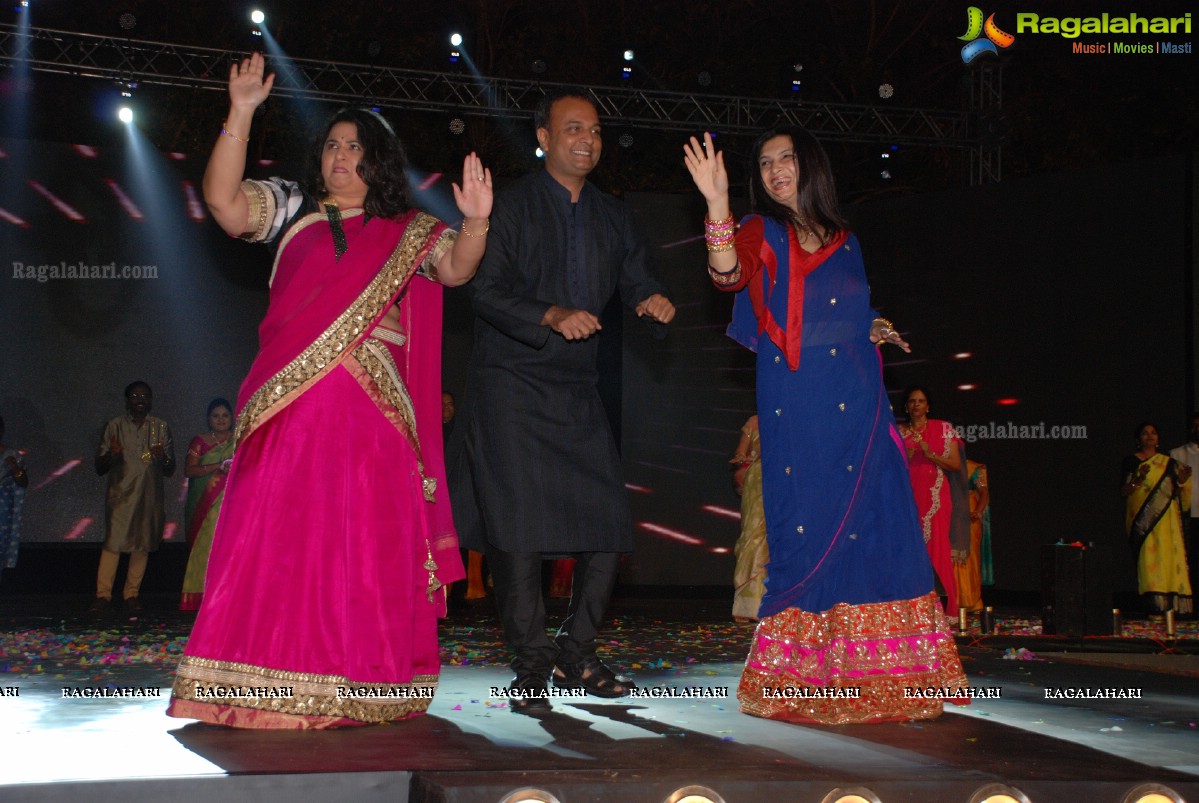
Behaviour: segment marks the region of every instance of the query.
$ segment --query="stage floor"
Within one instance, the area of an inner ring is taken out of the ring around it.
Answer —
[[[489,691],[510,681],[491,616],[477,610],[450,620],[442,630],[447,665],[429,715],[395,725],[326,732],[249,732],[224,729],[165,717],[171,669],[187,632],[188,617],[164,611],[102,620],[23,611],[0,619],[4,666],[0,684],[0,800],[213,800],[393,800],[498,801],[510,790],[527,786],[546,787],[565,803],[587,800],[662,801],[678,787],[702,783],[728,800],[821,800],[834,788],[868,787],[883,800],[962,800],[989,783],[1009,783],[1033,800],[1118,801],[1138,783],[1164,783],[1188,799],[1199,800],[1199,655],[1178,653],[1179,644],[1107,639],[1073,643],[1030,636],[980,642],[958,641],[972,685],[998,691],[998,699],[978,699],[967,707],[948,706],[940,720],[920,723],[808,728],[740,715],[735,698],[741,654],[753,630],[721,621],[717,607],[690,604],[688,617],[661,617],[644,609],[679,607],[650,603],[615,611],[609,655],[644,687],[705,689],[728,698],[557,699],[552,712],[534,717],[515,713]],[[115,699],[64,697],[63,690],[107,685],[160,691],[162,696]],[[1046,689],[1127,690],[1115,699],[1046,698]],[[1004,658],[1020,645],[1040,660]]]

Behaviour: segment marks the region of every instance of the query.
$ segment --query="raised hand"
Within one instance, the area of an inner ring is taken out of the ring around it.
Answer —
[[[711,134],[705,133],[702,145],[694,136],[683,147],[685,156],[684,160],[697,188],[709,203],[727,198],[729,182],[723,159],[723,153],[715,150]]]
[[[267,99],[273,86],[275,74],[265,75],[265,60],[261,53],[254,53],[249,57],[242,60],[240,64],[235,63],[231,65],[229,83],[229,93],[232,107],[254,109]]]
[[[488,218],[492,209],[493,197],[493,185],[490,170],[484,167],[482,162],[476,153],[472,152],[464,158],[462,181],[462,185],[451,184],[456,204],[459,210],[466,219],[480,220]]]

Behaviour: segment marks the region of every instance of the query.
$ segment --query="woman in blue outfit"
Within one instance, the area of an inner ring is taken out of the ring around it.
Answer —
[[[740,684],[739,697],[743,712],[770,718],[828,724],[933,718],[941,714],[943,695],[964,702],[966,680],[938,598],[909,483],[905,455],[883,384],[879,345],[886,342],[908,349],[890,323],[872,311],[859,245],[840,215],[829,161],[819,144],[801,129],[764,132],[753,148],[749,193],[753,213],[735,227],[728,203],[728,175],[709,135],[684,145],[686,165],[707,203],[706,237],[710,278],[719,289],[737,292],[729,335],[757,353],[757,389],[764,499],[770,560],[760,620]],[[913,695],[905,689],[932,687],[942,693]]]

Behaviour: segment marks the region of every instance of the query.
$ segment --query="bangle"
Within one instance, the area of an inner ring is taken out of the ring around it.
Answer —
[[[472,238],[486,236],[489,231],[490,225],[489,217],[485,219],[485,224],[483,233],[473,234],[468,231],[466,225],[466,219],[464,218],[460,227],[460,231],[464,235]]]
[[[739,260],[731,270],[722,272],[716,269],[709,264],[708,269],[711,279],[718,284],[724,286],[735,284],[741,279],[741,268]]]
[[[223,124],[221,129],[221,133],[226,135],[235,140],[241,143],[248,143],[250,138],[241,138],[226,129]]]
[[[710,252],[721,252],[733,249],[735,240],[735,221],[731,214],[727,218],[720,220],[715,220],[705,217],[705,241],[707,248]]]

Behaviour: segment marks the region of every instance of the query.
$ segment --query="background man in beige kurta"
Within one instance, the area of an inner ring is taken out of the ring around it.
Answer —
[[[161,543],[165,522],[165,496],[163,478],[173,475],[175,464],[173,439],[167,422],[149,415],[152,404],[152,390],[146,382],[136,381],[125,388],[127,413],[108,421],[97,451],[95,466],[98,475],[108,474],[106,510],[106,538],[99,563],[96,598],[91,610],[104,611],[111,605],[113,585],[121,553],[131,554],[123,596],[127,610],[141,610],[139,592],[150,552],[156,550]]]

